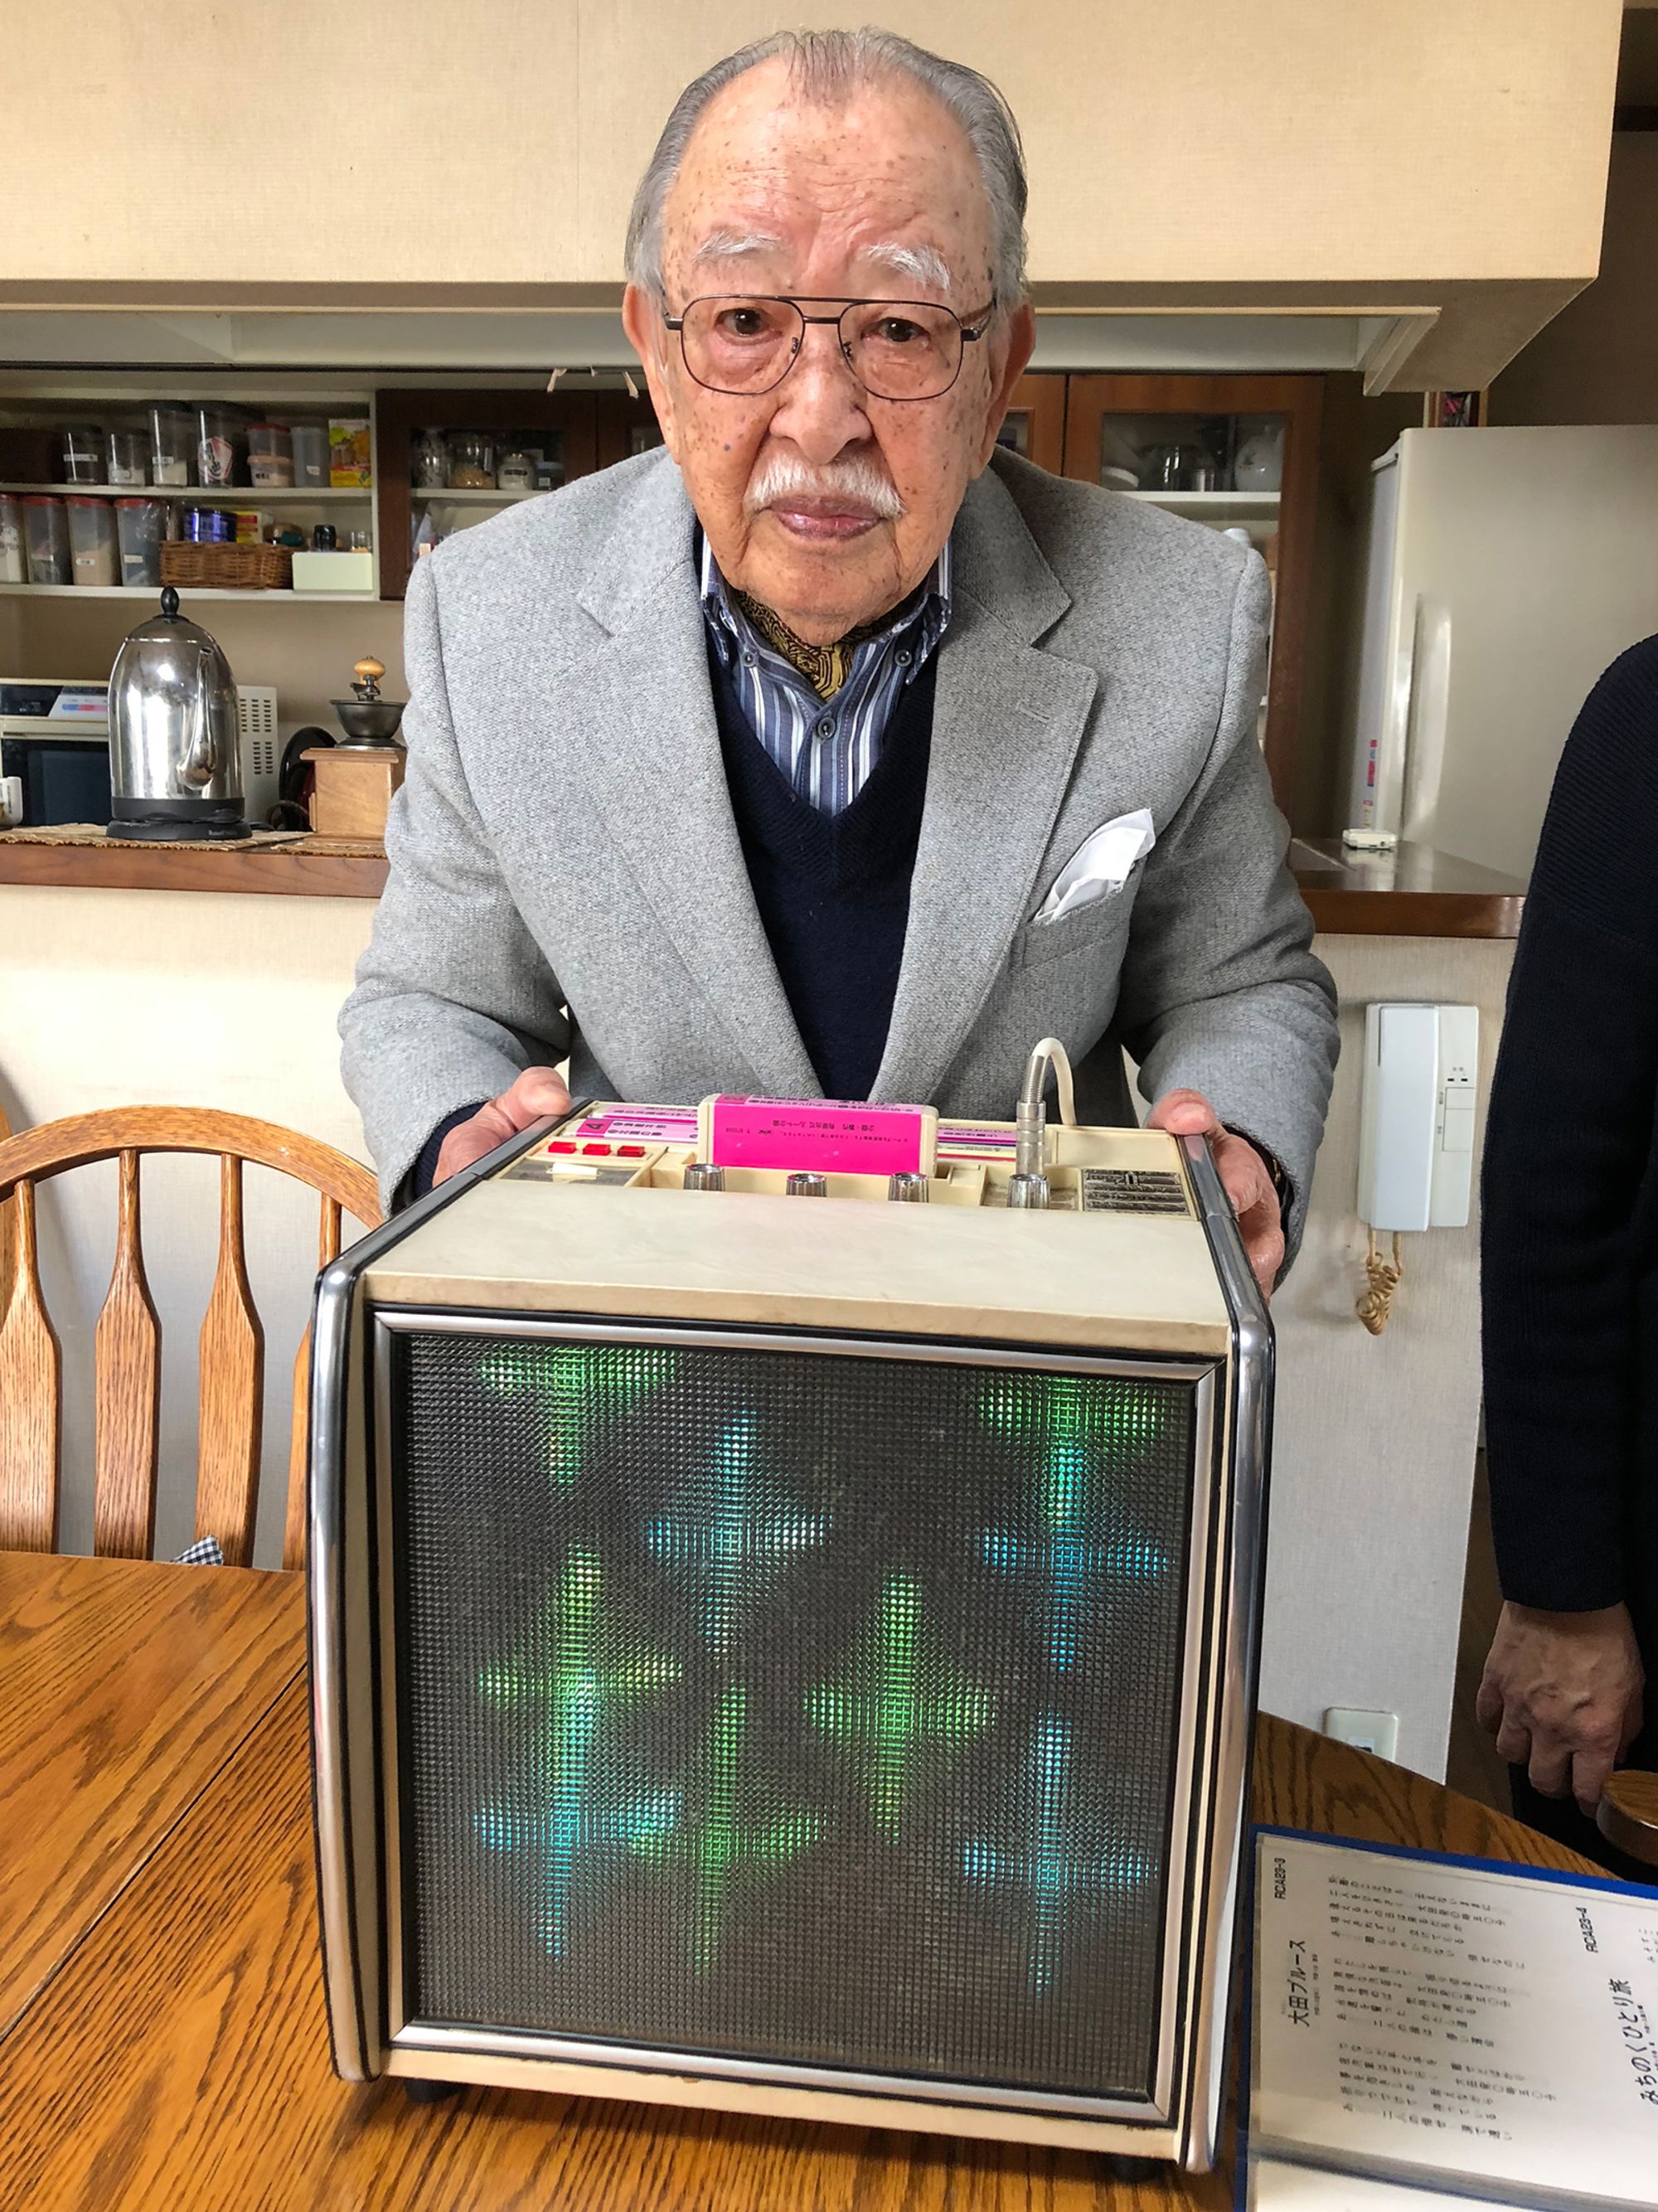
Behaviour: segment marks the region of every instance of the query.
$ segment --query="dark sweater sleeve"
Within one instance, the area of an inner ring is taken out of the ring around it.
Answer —
[[[472,1117],[484,1102],[479,1101],[459,1108],[442,1120],[428,1136],[407,1179],[406,1203],[425,1195],[431,1190],[436,1173],[438,1159],[444,1139],[452,1130]]]
[[[1658,637],[1629,651],[1602,678],[1580,714],[1564,752],[1547,811],[1519,940],[1491,1103],[1482,1176],[1482,1304],[1487,1443],[1494,1535],[1501,1587],[1509,1601],[1558,1612],[1601,1608],[1624,1598],[1626,1506],[1635,1472],[1636,1210],[1651,1157],[1658,1039]]]

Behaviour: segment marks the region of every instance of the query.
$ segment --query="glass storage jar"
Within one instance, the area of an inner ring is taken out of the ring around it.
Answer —
[[[449,488],[459,489],[495,489],[493,441],[487,434],[474,430],[461,430],[448,434]]]
[[[412,475],[415,487],[424,489],[442,489],[449,483],[450,458],[449,446],[444,429],[437,427],[428,427],[420,432],[412,454]]]

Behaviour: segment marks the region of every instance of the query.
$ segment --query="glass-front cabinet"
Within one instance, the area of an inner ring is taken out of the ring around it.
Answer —
[[[1323,380],[1316,375],[1190,375],[1172,374],[1073,375],[1066,378],[1063,471],[1140,501],[1157,505],[1248,542],[1264,556],[1272,591],[1272,642],[1267,686],[1260,704],[1258,730],[1281,809],[1290,812],[1298,732],[1317,483],[1317,447]]]

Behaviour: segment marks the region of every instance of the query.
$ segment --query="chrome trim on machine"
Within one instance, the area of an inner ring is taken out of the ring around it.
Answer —
[[[1229,1522],[1218,1532],[1217,1556],[1230,1562],[1224,1614],[1215,1607],[1220,1644],[1216,1684],[1218,1710],[1212,1729],[1215,1745],[1206,1923],[1193,1950],[1196,2014],[1189,2030],[1193,2075],[1188,2137],[1181,2155],[1189,2169],[1213,2164],[1224,2079],[1227,2006],[1216,2002],[1218,1971],[1229,1993],[1238,1877],[1248,1813],[1247,1799],[1258,1673],[1275,1346],[1271,1317],[1245,1252],[1236,1218],[1204,1137],[1181,1138],[1205,1233],[1233,1322],[1232,1479]]]
[[[353,1244],[320,1273],[315,1294],[310,1395],[307,1588],[313,1748],[313,1817],[325,1996],[336,2071],[345,2080],[367,2081],[379,2074],[382,2004],[378,1977],[366,1978],[357,1921],[358,1855],[372,1864],[378,1852],[377,1805],[352,1802],[347,1733],[347,1688],[352,1627],[348,1619],[345,1472],[351,1413],[350,1336],[359,1276],[422,1223],[542,1139],[566,1115],[540,1121]]]

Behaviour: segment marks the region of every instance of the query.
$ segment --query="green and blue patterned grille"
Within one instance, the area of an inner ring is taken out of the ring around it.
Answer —
[[[392,1390],[409,2010],[415,2016],[666,2049],[1070,2095],[1146,2096],[1157,2046],[1197,1419],[1194,1383],[729,1344],[593,1342],[417,1330],[396,1334]]]

